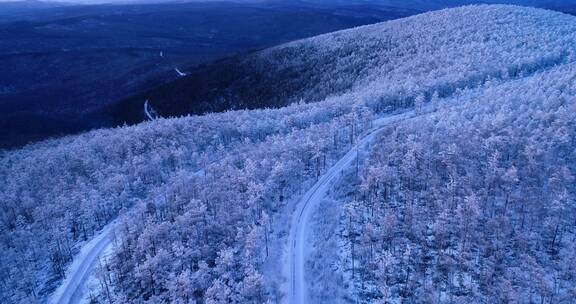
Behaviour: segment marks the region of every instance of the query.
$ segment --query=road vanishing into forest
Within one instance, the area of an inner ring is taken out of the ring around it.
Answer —
[[[99,259],[106,251],[111,250],[114,238],[114,226],[122,220],[117,219],[106,225],[95,237],[84,245],[80,251],[74,258],[66,273],[65,277],[61,284],[51,296],[48,302],[52,304],[77,304],[81,302],[84,296],[87,281],[93,273]],[[203,169],[192,173],[199,176],[205,174]],[[123,216],[126,217],[125,213]]]
[[[339,179],[344,173],[353,163],[357,159],[359,151],[365,151],[373,140],[379,131],[387,125],[409,118],[413,111],[409,111],[401,114],[387,116],[374,121],[375,127],[365,135],[314,184],[304,195],[299,201],[296,206],[294,215],[292,219],[290,233],[288,239],[287,265],[285,268],[285,275],[288,279],[287,303],[292,304],[303,304],[308,303],[307,287],[305,275],[305,264],[306,260],[310,230],[311,226],[309,222],[312,214],[323,199],[335,181]]]
[[[309,233],[309,222],[311,215],[315,208],[325,196],[331,186],[357,158],[359,151],[365,151],[378,133],[384,126],[409,118],[413,111],[409,111],[401,114],[387,116],[373,122],[375,127],[365,135],[309,189],[297,204],[295,214],[292,220],[289,237],[288,264],[286,271],[289,282],[288,303],[307,304],[306,284],[304,274],[306,255],[306,243]],[[83,246],[79,254],[75,256],[73,261],[68,270],[65,278],[59,287],[51,296],[49,303],[58,304],[76,304],[82,301],[85,291],[87,281],[93,273],[100,257],[111,248],[114,238],[113,233],[114,227],[119,220],[115,220],[106,226],[91,240]],[[202,174],[202,169],[195,174]]]
[[[79,254],[75,256],[73,261],[69,268],[63,281],[57,290],[52,295],[48,303],[59,304],[67,304],[78,303],[82,300],[85,286],[88,279],[93,272],[99,259],[105,251],[111,248],[113,241],[113,232],[116,220],[107,225],[91,240],[83,246]]]

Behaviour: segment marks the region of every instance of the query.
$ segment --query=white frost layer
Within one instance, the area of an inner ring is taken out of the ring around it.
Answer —
[[[74,259],[68,270],[65,278],[60,286],[54,293],[48,303],[58,304],[79,303],[82,298],[84,286],[94,269],[101,254],[112,246],[114,221],[103,228],[100,233],[89,242],[85,244],[78,255]]]
[[[307,239],[309,239],[311,225],[309,222],[311,217],[311,213],[324,198],[330,187],[343,173],[353,162],[356,158],[359,150],[365,150],[375,137],[379,130],[388,124],[407,118],[414,113],[410,111],[402,114],[385,117],[374,121],[375,128],[366,135],[320,178],[306,193],[298,203],[292,221],[288,244],[287,259],[285,260],[284,271],[288,280],[286,288],[286,296],[287,303],[303,304],[308,302],[307,289],[307,284],[305,276],[305,264],[307,255],[309,251]]]

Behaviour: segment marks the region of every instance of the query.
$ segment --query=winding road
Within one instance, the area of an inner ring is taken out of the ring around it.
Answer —
[[[82,300],[84,289],[86,282],[92,273],[97,264],[98,258],[108,249],[112,246],[113,240],[113,230],[116,222],[114,221],[103,228],[97,236],[83,246],[80,252],[74,259],[68,270],[65,278],[60,286],[53,294],[48,303],[59,304],[65,304],[78,303]]]
[[[289,279],[287,297],[288,303],[307,304],[306,282],[304,273],[307,253],[307,242],[309,231],[309,221],[315,208],[325,196],[331,186],[355,160],[359,151],[366,150],[367,146],[372,142],[376,135],[385,125],[405,119],[413,112],[409,111],[402,114],[388,116],[374,121],[375,127],[363,137],[311,187],[296,205],[295,215],[292,220],[288,243],[288,253],[287,266],[284,271]],[[117,220],[105,226],[97,236],[83,246],[80,252],[74,259],[68,270],[65,278],[59,287],[50,298],[49,303],[60,304],[80,303],[83,297],[86,282],[92,274],[100,256],[112,247],[113,239],[113,231]]]
[[[123,220],[118,218],[108,224],[95,236],[88,243],[84,244],[79,254],[77,254],[68,269],[65,277],[61,284],[51,296],[48,303],[55,304],[77,304],[82,302],[84,295],[87,281],[93,273],[99,258],[106,252],[112,249],[114,237],[114,227]],[[204,170],[202,169],[192,173],[199,176],[204,174]],[[126,217],[131,215],[124,214],[119,216]]]
[[[287,264],[285,268],[285,274],[288,279],[287,303],[294,304],[303,304],[308,303],[307,287],[305,275],[305,269],[306,257],[308,253],[308,236],[310,232],[310,226],[309,222],[312,212],[316,211],[316,206],[320,203],[334,182],[343,175],[343,173],[356,159],[358,155],[358,151],[366,150],[377,134],[384,126],[402,120],[406,119],[414,112],[410,111],[401,114],[388,116],[374,121],[375,127],[362,138],[339,160],[307,191],[297,204],[291,224],[290,234],[288,239]]]

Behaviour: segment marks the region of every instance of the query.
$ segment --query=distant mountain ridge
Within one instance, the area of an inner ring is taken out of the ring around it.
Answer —
[[[175,67],[185,71],[188,67],[252,49],[267,47],[300,38],[350,27],[406,16],[415,12],[403,11],[376,10],[369,6],[355,7],[343,5],[338,8],[314,5],[271,3],[244,3],[212,2],[118,5],[77,5],[53,7],[54,3],[32,2],[0,3],[0,7],[23,6],[27,3],[50,7],[39,9],[25,9],[18,12],[0,8],[0,60],[5,67],[0,75],[0,130],[0,148],[18,146],[52,136],[59,136],[101,127],[111,127],[122,123],[122,119],[98,114],[120,100],[178,78]],[[140,111],[144,101],[138,103]]]
[[[510,16],[523,18],[510,19],[495,12],[500,19],[484,14],[475,15],[470,11],[456,9],[447,11],[441,10],[400,20],[333,33],[298,41],[261,51],[226,59],[194,69],[185,77],[129,99],[110,110],[115,118],[132,123],[142,121],[141,105],[147,98],[162,116],[175,116],[223,111],[229,109],[248,109],[285,106],[298,101],[313,102],[333,96],[365,89],[366,86],[387,86],[383,79],[402,86],[417,83],[419,79],[408,77],[427,69],[443,74],[442,62],[451,64],[464,58],[445,58],[444,50],[464,47],[471,55],[478,56],[480,51],[489,54],[473,64],[477,70],[467,72],[471,78],[493,77],[501,69],[519,69],[526,65],[540,65],[539,60],[554,62],[567,60],[564,51],[557,50],[569,48],[568,38],[572,36],[560,20],[571,26],[571,17],[560,13],[548,12],[553,18],[549,28],[540,26],[538,13],[519,16],[512,12]],[[542,51],[547,54],[546,59],[536,58],[527,53],[527,49]],[[519,37],[529,48],[521,48],[505,43]],[[467,31],[468,38],[461,36],[454,38],[449,36],[450,31]],[[456,19],[454,23],[438,28],[439,22],[445,22],[447,18]],[[413,32],[405,29],[414,27],[416,22],[427,24]],[[483,32],[496,34],[487,34],[481,45],[476,40]],[[569,35],[562,39],[554,39],[556,31]],[[490,9],[489,6],[478,6],[477,9]],[[539,36],[535,31],[550,34]],[[523,12],[533,12],[538,10],[527,9]],[[445,77],[449,75],[435,75]]]
[[[7,67],[0,76],[0,128],[6,131],[0,135],[0,148],[15,147],[50,137],[76,133],[95,128],[137,123],[145,120],[142,110],[145,99],[150,96],[152,105],[166,116],[176,116],[234,109],[282,106],[302,99],[310,101],[317,99],[299,93],[312,85],[304,83],[286,83],[283,79],[298,71],[283,71],[284,75],[272,75],[272,71],[258,71],[257,67],[239,63],[247,56],[241,55],[203,66],[197,66],[218,58],[265,47],[320,33],[412,15],[423,11],[470,2],[466,1],[354,1],[329,2],[315,1],[195,2],[179,1],[161,4],[70,5],[66,2],[29,1],[0,3],[0,59]],[[534,5],[574,13],[576,4],[571,1],[530,1]],[[179,80],[174,68],[185,70],[190,77]],[[234,23],[231,28],[215,25],[220,18],[228,20],[226,24]],[[264,79],[245,79],[247,74]],[[267,22],[281,22],[279,26],[268,25]],[[283,88],[278,88],[272,81],[282,83]],[[166,55],[161,61],[159,55],[162,50]]]
[[[6,1],[0,1],[0,16],[4,16],[9,15],[16,13],[24,13],[37,10],[52,8],[67,6],[73,4],[69,2],[52,1],[30,0],[10,0]]]

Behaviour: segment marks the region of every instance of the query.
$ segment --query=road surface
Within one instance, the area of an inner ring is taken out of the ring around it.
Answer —
[[[99,258],[106,252],[110,251],[113,243],[114,235],[114,228],[116,224],[121,222],[121,219],[116,219],[107,225],[91,240],[83,246],[80,252],[74,259],[67,271],[66,276],[57,290],[51,296],[49,303],[56,304],[76,304],[81,303],[86,287],[87,281],[93,273]],[[204,175],[204,170],[202,169],[193,173],[199,176]],[[130,216],[126,214],[122,216]]]
[[[187,76],[187,73],[181,71],[177,68],[174,69],[179,77],[182,77]]]
[[[297,204],[294,215],[292,219],[290,232],[288,240],[287,265],[285,269],[288,280],[287,303],[294,304],[303,304],[308,303],[307,288],[305,277],[305,265],[308,248],[307,243],[310,227],[309,222],[312,213],[325,196],[331,186],[356,159],[359,151],[366,150],[377,134],[385,125],[405,119],[412,115],[412,111],[401,114],[388,116],[374,121],[375,127],[369,132],[324,174],[305,194]]]
[[[374,121],[375,128],[367,134],[317,181],[314,185],[302,198],[296,206],[296,215],[292,220],[289,238],[288,265],[289,288],[288,299],[289,303],[295,303],[302,304],[307,303],[306,286],[304,278],[304,269],[306,253],[306,242],[309,229],[308,221],[314,208],[323,198],[334,181],[340,177],[343,173],[355,160],[358,152],[366,149],[369,143],[373,140],[377,133],[383,126],[406,118],[412,112],[385,117]],[[69,268],[66,276],[61,285],[54,293],[50,299],[49,303],[62,304],[79,303],[82,299],[86,283],[97,264],[98,258],[112,246],[113,236],[113,230],[117,220],[104,227],[89,243],[85,244]],[[201,174],[202,170],[196,173]]]
[[[85,283],[92,273],[97,264],[99,256],[112,246],[113,236],[114,221],[103,228],[98,235],[89,242],[83,246],[80,252],[74,259],[68,270],[65,278],[60,286],[54,293],[50,299],[49,303],[58,304],[62,304],[79,303],[82,299]]]

